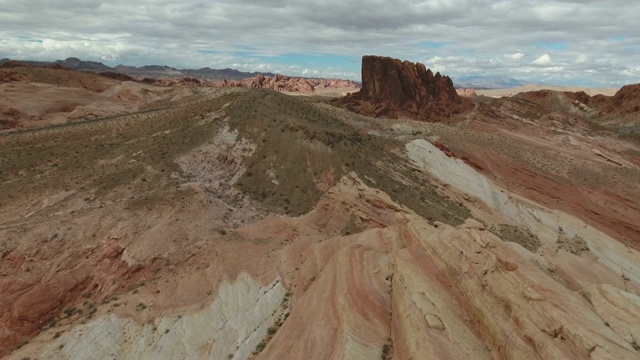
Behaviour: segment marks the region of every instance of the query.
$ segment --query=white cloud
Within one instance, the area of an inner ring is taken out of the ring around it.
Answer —
[[[564,70],[564,67],[560,66],[555,66],[551,67],[547,67],[543,68],[543,72],[547,73],[552,72],[556,73]]]
[[[588,55],[584,54],[578,54],[576,58],[576,63],[580,64],[581,63],[587,63],[589,59]]]
[[[533,64],[538,65],[545,65],[551,63],[551,58],[548,54],[544,54],[532,62]]]
[[[82,59],[135,65],[162,64],[179,67],[234,67],[245,71],[302,72],[306,69],[318,72],[320,77],[331,74],[356,78],[360,75],[356,66],[317,62],[296,64],[296,68],[288,69],[292,62],[281,60],[286,54],[307,54],[334,55],[354,60],[365,54],[376,54],[423,62],[448,75],[488,74],[521,77],[530,81],[538,80],[571,82],[592,81],[603,85],[637,82],[632,76],[640,65],[640,24],[636,19],[640,11],[640,3],[626,0],[547,0],[535,3],[528,0],[500,0],[487,5],[486,0],[413,0],[391,1],[370,0],[352,1],[330,0],[237,0],[233,1],[171,0],[111,0],[107,2],[95,0],[0,0],[0,57],[42,60],[52,60],[75,56]],[[586,76],[585,69],[597,70],[598,77]],[[532,62],[523,60],[532,54],[542,54]],[[563,67],[562,71],[553,73],[544,68]],[[269,68],[258,68],[265,63]]]
[[[578,12],[583,5],[575,3],[565,3],[558,2],[554,3],[547,3],[534,6],[531,10],[534,15],[540,20],[546,22],[560,21]]]
[[[509,54],[505,54],[504,57],[508,59],[517,61],[522,59],[525,55],[525,54],[520,52],[516,52],[516,53]]]

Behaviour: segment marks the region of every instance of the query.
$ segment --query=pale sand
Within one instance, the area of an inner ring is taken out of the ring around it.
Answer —
[[[593,88],[569,86],[539,85],[535,84],[529,84],[524,86],[512,88],[494,89],[485,90],[483,89],[475,89],[476,95],[480,95],[492,97],[500,97],[511,96],[522,92],[537,91],[542,90],[563,91],[574,92],[583,91],[589,95],[592,96],[600,94],[608,96],[614,96],[618,89],[612,88]]]

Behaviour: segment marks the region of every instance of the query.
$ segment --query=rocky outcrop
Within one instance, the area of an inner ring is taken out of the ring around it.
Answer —
[[[249,87],[254,88],[265,88],[280,91],[300,92],[309,93],[314,91],[314,87],[304,79],[295,77],[290,77],[278,74],[273,77],[266,77],[261,74],[249,80]]]
[[[353,91],[361,88],[360,84],[351,80],[337,79],[312,78],[292,77],[281,75],[276,75],[271,77],[260,74],[254,77],[242,80],[224,80],[215,83],[215,86],[224,87],[235,87],[264,88],[284,92],[314,93],[317,90],[334,90]]]
[[[545,90],[529,91],[516,94],[514,97],[533,102],[541,106],[548,107],[553,107],[556,109],[565,109],[570,105],[581,107],[583,111],[590,109],[596,110],[602,115],[623,115],[640,112],[640,84],[634,84],[626,85],[619,89],[613,96],[609,96],[602,94],[591,96],[584,91],[571,92],[569,91],[560,91]]]
[[[457,93],[450,78],[439,73],[434,74],[422,64],[399,60],[387,57],[373,56],[362,56],[362,87],[359,92],[351,94],[340,100],[341,104],[353,111],[375,117],[385,116],[394,118],[401,116],[422,120],[435,121],[466,111],[472,107],[471,101],[461,97]]]
[[[521,92],[511,97],[532,103],[545,111],[545,117],[564,117],[569,119],[561,122],[575,122],[583,119],[601,126],[629,139],[637,139],[638,131],[640,124],[640,84],[632,84],[624,86],[614,93],[589,95],[588,91],[555,91],[546,89],[534,91]],[[515,107],[527,106],[522,103]],[[525,115],[523,112],[520,116]]]
[[[163,86],[182,86],[205,87],[235,87],[258,88],[262,88],[285,92],[311,93],[315,90],[313,86],[303,78],[280,75],[275,75],[274,77],[270,77],[260,74],[254,77],[242,80],[225,80],[213,82],[188,76],[180,78],[167,78],[163,79],[149,78],[138,78],[134,80],[144,83]]]
[[[272,77],[268,77],[260,74],[252,78],[242,80],[232,81],[225,80],[215,83],[216,86],[225,87],[237,87],[262,88],[286,92],[294,92],[309,93],[314,92],[314,88],[306,79],[298,77],[291,77],[278,74]]]
[[[305,80],[310,84],[316,89],[328,89],[351,90],[358,90],[362,87],[361,84],[351,80],[337,79],[311,78]]]
[[[623,86],[613,97],[599,96],[593,97],[591,102],[595,105],[596,108],[607,113],[617,114],[640,113],[640,82],[639,84],[635,84]]]
[[[477,95],[474,89],[472,88],[458,88],[460,89],[456,89],[456,91],[459,96],[468,97],[472,97]]]

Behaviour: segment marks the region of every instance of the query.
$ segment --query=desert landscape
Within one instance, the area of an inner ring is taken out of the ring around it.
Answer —
[[[0,356],[9,359],[514,359],[638,359],[640,353],[640,83],[611,91],[547,88],[462,91],[460,97],[449,78],[420,64],[378,56],[362,57],[362,82],[259,75],[217,82],[187,77],[154,79],[84,72],[58,66],[44,67],[13,62],[0,69]]]

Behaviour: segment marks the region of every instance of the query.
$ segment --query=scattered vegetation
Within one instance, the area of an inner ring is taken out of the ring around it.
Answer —
[[[71,317],[80,311],[77,308],[73,307],[72,307],[65,310],[64,313],[68,319],[69,318]]]
[[[291,299],[291,292],[286,292],[280,305],[280,312],[274,324],[267,329],[267,334],[265,338],[260,341],[256,347],[253,353],[254,357],[264,350],[271,339],[275,336],[277,332],[287,319],[289,315],[288,310]]]
[[[59,128],[32,131],[3,138],[0,166],[1,181],[0,204],[10,203],[20,196],[36,197],[47,194],[73,190],[85,190],[93,195],[84,197],[91,206],[104,207],[108,197],[122,190],[130,194],[124,209],[135,210],[174,205],[176,200],[184,199],[185,193],[178,189],[181,173],[175,159],[209,142],[219,130],[219,121],[202,121],[202,117],[221,109],[224,104],[231,103],[224,109],[230,126],[258,146],[254,155],[245,160],[246,171],[237,184],[238,188],[262,204],[266,210],[293,215],[305,214],[313,207],[325,190],[349,171],[355,171],[365,182],[390,194],[394,200],[409,207],[429,220],[460,224],[471,214],[461,204],[450,200],[434,187],[425,176],[412,170],[404,164],[406,160],[391,150],[403,147],[401,143],[362,132],[351,126],[342,113],[336,116],[323,101],[290,96],[263,89],[225,92],[214,98],[205,95],[195,96],[176,106],[150,113],[126,115],[102,121]],[[276,172],[277,185],[270,176],[272,170]],[[346,228],[348,233],[356,228]],[[89,167],[95,171],[83,171]]]
[[[505,224],[500,224],[496,226],[492,225],[487,229],[491,232],[505,241],[514,242],[519,244],[531,252],[535,252],[540,248],[542,244],[538,236],[534,234],[528,229],[522,229],[517,226]]]
[[[46,324],[42,327],[42,331],[44,331],[54,327],[57,325],[58,321],[56,318],[53,318]]]
[[[383,360],[387,360],[391,358],[392,354],[393,347],[391,343],[391,339],[389,338],[387,341],[387,343],[383,345],[382,349],[381,358]]]
[[[179,170],[174,160],[179,156],[211,139],[216,129],[212,123],[200,123],[199,114],[211,112],[218,109],[230,99],[228,95],[212,99],[187,99],[182,106],[150,113],[127,115],[102,121],[51,129],[36,130],[3,138],[2,151],[0,162],[1,185],[4,191],[0,192],[0,205],[17,196],[38,196],[47,193],[82,189],[95,191],[91,203],[98,203],[115,190],[124,187],[131,187],[135,195],[128,201],[130,210],[163,201],[169,203],[174,199],[166,191],[175,187],[177,181],[169,176]],[[149,172],[148,165],[155,171]],[[84,171],[89,168],[95,171]]]
[[[580,236],[576,234],[572,237],[570,237],[566,234],[562,228],[560,227],[557,240],[558,248],[556,249],[561,249],[571,253],[578,256],[585,252],[590,250],[585,240]]]
[[[95,313],[97,312],[97,308],[93,302],[88,300],[83,303],[86,308],[85,318],[88,319],[92,318]]]
[[[231,106],[227,108],[230,127],[239,131],[240,135],[258,146],[255,153],[244,161],[247,170],[236,184],[242,191],[263,204],[271,211],[293,215],[305,214],[316,204],[323,192],[348,172],[354,171],[369,185],[382,190],[391,195],[394,200],[407,206],[431,221],[440,221],[456,225],[462,223],[471,213],[459,202],[453,201],[440,192],[423,174],[413,171],[406,163],[406,159],[391,150],[403,148],[404,144],[391,139],[375,136],[351,126],[345,116],[352,116],[347,112],[337,115],[312,98],[294,97],[263,89],[253,89],[237,94]],[[353,227],[344,231],[355,231]]]
[[[345,236],[357,233],[361,231],[359,227],[357,226],[356,221],[357,217],[356,215],[352,213],[347,223],[341,232],[341,235]]]

